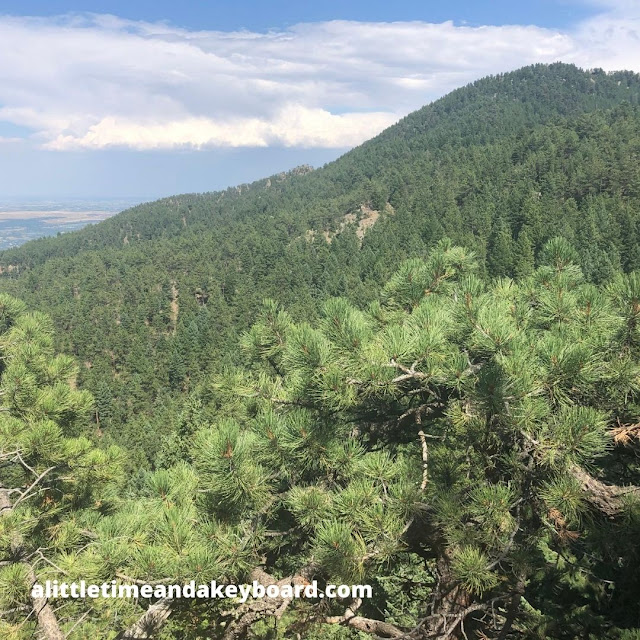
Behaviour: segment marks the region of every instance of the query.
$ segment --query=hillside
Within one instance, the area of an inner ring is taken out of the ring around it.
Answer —
[[[80,232],[39,240],[0,254],[0,288],[51,314],[57,329],[57,348],[75,355],[83,364],[79,382],[98,397],[97,421],[108,435],[141,451],[142,465],[157,456],[157,431],[172,433],[181,410],[183,392],[195,389],[208,373],[238,361],[236,338],[251,323],[264,296],[284,303],[296,317],[314,317],[319,300],[342,295],[361,305],[374,298],[381,283],[407,257],[424,255],[444,235],[476,252],[482,272],[490,276],[525,275],[533,269],[537,254],[548,239],[561,234],[576,246],[586,277],[600,283],[620,268],[627,271],[640,267],[640,76],[630,73],[585,72],[568,65],[536,66],[478,81],[428,105],[326,167],[313,171],[305,168],[220,192],[177,196],[137,207]]]
[[[424,108],[322,169],[303,168],[216,193],[181,195],[142,205],[79,232],[35,241],[0,256],[0,638],[29,639],[276,640],[362,640],[366,638],[501,640],[638,640],[640,579],[640,75],[589,72],[560,64],[533,67],[473,83]],[[38,589],[46,581],[104,584],[99,597],[70,597]],[[295,598],[293,587],[310,587],[311,594]]]

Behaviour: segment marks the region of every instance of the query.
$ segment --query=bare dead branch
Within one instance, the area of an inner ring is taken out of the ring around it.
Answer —
[[[579,482],[590,503],[596,507],[606,515],[610,516],[614,516],[618,514],[622,511],[624,503],[622,497],[630,493],[640,491],[640,487],[632,486],[627,486],[623,487],[615,485],[606,484],[596,479],[576,464],[570,466],[569,471],[572,476]]]
[[[426,488],[428,481],[428,450],[425,433],[421,429],[418,434],[421,442],[422,451],[423,469],[422,480],[420,488],[423,493]]]
[[[38,476],[34,481],[20,496],[13,505],[14,509],[29,496],[30,493],[47,474],[57,467],[53,466],[47,469]]]
[[[31,596],[33,607],[37,615],[38,627],[47,640],[64,640],[65,637],[60,628],[56,617],[46,597],[37,597]],[[31,587],[38,581],[32,566],[28,563],[24,563],[27,570],[27,577]]]

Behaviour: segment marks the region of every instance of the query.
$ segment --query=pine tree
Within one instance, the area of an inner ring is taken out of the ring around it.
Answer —
[[[54,353],[51,321],[40,313],[27,313],[23,304],[0,293],[0,586],[0,607],[3,611],[0,632],[3,637],[18,638],[32,637],[35,632],[48,640],[62,640],[81,613],[78,606],[70,606],[60,618],[46,598],[30,594],[32,584],[47,577],[93,572],[95,563],[79,561],[79,549],[92,538],[85,528],[111,502],[111,488],[119,476],[120,452],[114,447],[98,450],[82,432],[92,408],[92,398],[87,392],[75,389],[76,368],[72,358]]]
[[[97,387],[95,395],[95,407],[97,422],[101,427],[108,426],[108,424],[113,415],[113,394],[110,387],[102,380]]]
[[[542,248],[540,268],[519,280],[481,281],[473,254],[442,240],[426,259],[406,261],[383,288],[378,301],[361,310],[343,298],[326,301],[316,322],[297,322],[277,304],[267,301],[257,322],[241,341],[245,367],[219,374],[194,402],[180,448],[188,448],[187,463],[164,456],[173,466],[139,474],[126,497],[116,498],[113,489],[121,455],[116,450],[97,450],[80,432],[92,399],[69,385],[75,372],[71,359],[53,354],[49,322],[9,297],[0,300],[3,410],[0,414],[3,516],[0,520],[2,607],[11,611],[2,631],[21,639],[34,632],[35,620],[24,622],[25,607],[38,606],[40,632],[48,638],[100,636],[110,628],[131,639],[145,626],[186,638],[202,623],[208,635],[224,639],[249,637],[263,618],[281,617],[288,628],[309,638],[326,637],[325,624],[382,637],[516,637],[522,629],[549,637],[578,636],[590,628],[601,637],[616,637],[617,629],[634,627],[627,596],[639,588],[634,533],[640,532],[640,511],[636,488],[622,485],[639,475],[634,452],[640,396],[640,276],[619,276],[605,288],[586,283],[572,246],[556,238]],[[73,602],[60,611],[28,601],[28,584],[44,577],[71,576],[130,582],[208,580],[289,584],[358,582],[377,586],[372,600],[299,603],[274,598],[234,605],[212,601],[183,604],[169,599],[121,604]],[[597,595],[600,579],[622,586],[611,595]],[[589,592],[591,612],[582,605]]]
[[[506,276],[512,274],[514,256],[513,239],[511,231],[508,225],[504,220],[500,219],[495,225],[489,238],[487,253],[487,265],[490,274],[496,276]]]
[[[175,344],[172,349],[169,357],[168,370],[168,374],[169,384],[172,389],[180,389],[184,382],[187,372],[186,358],[180,344]]]
[[[534,267],[534,256],[533,243],[528,229],[525,227],[520,232],[514,248],[514,275],[518,278],[523,278],[530,275],[533,271]]]
[[[342,298],[327,302],[317,324],[295,323],[271,302],[243,342],[247,355],[265,363],[251,375],[242,372],[226,380],[245,401],[245,410],[197,432],[192,456],[205,510],[233,536],[249,535],[251,552],[242,544],[232,556],[240,574],[294,578],[381,583],[394,575],[393,567],[411,567],[414,557],[422,560],[424,570],[411,569],[413,578],[429,595],[419,603],[412,618],[397,626],[378,617],[393,601],[354,602],[322,620],[384,637],[507,637],[523,624],[532,632],[561,619],[568,634],[602,622],[584,611],[570,584],[575,567],[595,567],[602,574],[634,585],[634,553],[629,547],[611,568],[613,550],[599,534],[612,523],[629,533],[638,529],[640,511],[635,491],[612,483],[639,472],[633,457],[622,453],[615,468],[606,464],[613,426],[621,424],[632,440],[640,390],[637,331],[636,276],[622,277],[609,290],[586,285],[571,245],[556,238],[543,247],[540,268],[517,283],[504,279],[489,287],[477,278],[473,254],[442,241],[427,260],[409,260],[385,285],[380,300],[364,312]],[[245,637],[254,621],[277,610],[246,603],[226,623],[224,637]],[[624,626],[624,614],[605,599],[595,598],[594,607],[614,613]],[[558,610],[553,590],[563,590],[565,611]],[[317,617],[306,613],[308,635]],[[599,580],[584,572],[583,581]]]

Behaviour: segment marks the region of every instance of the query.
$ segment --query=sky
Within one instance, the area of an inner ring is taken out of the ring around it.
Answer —
[[[569,61],[585,68],[640,70],[640,0],[545,0],[526,2],[495,0],[295,1],[155,1],[0,0],[0,198],[121,197],[153,198],[178,193],[208,191],[250,181],[303,164],[321,166],[383,130],[408,113],[480,77],[539,62]]]

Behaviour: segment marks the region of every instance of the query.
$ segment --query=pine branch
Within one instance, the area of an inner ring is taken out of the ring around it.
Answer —
[[[421,442],[422,451],[423,469],[422,480],[421,484],[420,489],[423,493],[426,488],[428,481],[428,450],[425,433],[421,429],[418,434]]]
[[[76,621],[65,635],[65,640],[70,637],[73,632],[82,622],[93,610],[92,606]]]
[[[587,500],[600,511],[609,517],[613,517],[619,514],[623,509],[624,505],[623,496],[632,493],[640,491],[640,487],[632,485],[623,487],[616,485],[606,484],[595,478],[582,468],[576,464],[571,464],[568,469],[569,474],[578,481],[586,495]],[[533,455],[538,458],[542,455],[541,450],[544,445],[522,430],[523,437],[533,445]]]
[[[51,566],[64,575],[68,575],[68,572],[63,569],[50,560],[45,557],[41,549],[38,549],[32,553],[28,558],[32,558],[35,554],[43,561]]]
[[[610,432],[616,444],[621,444],[624,446],[628,446],[632,444],[634,440],[636,441],[640,441],[640,423],[630,424],[621,424],[618,420],[618,427],[612,429]]]
[[[4,514],[5,511],[10,512],[13,507],[10,497],[10,490],[4,487],[0,486],[0,514]]]
[[[27,498],[36,485],[50,472],[56,468],[56,466],[52,466],[47,469],[39,475],[29,487],[22,493],[18,499],[13,505],[14,509],[23,501]]]
[[[56,617],[46,597],[37,597],[31,596],[32,605],[37,617],[39,629],[46,640],[64,640],[65,637],[60,628]],[[4,488],[0,487],[0,513],[4,515],[10,513],[20,501],[20,499],[14,504],[11,503],[8,490]],[[24,558],[25,554],[22,537],[18,535],[12,544],[14,556]],[[26,569],[27,577],[29,582],[30,590],[37,581],[34,569],[30,563],[23,561],[22,563]],[[49,469],[38,477],[32,486],[33,486],[52,469]],[[21,499],[25,496],[27,492],[21,495]]]
[[[119,572],[116,572],[115,576],[129,583],[138,585],[140,586],[145,585],[149,585],[153,586],[158,585],[162,585],[166,584],[172,580],[172,578],[168,578],[151,581],[145,580],[136,579]]]
[[[421,619],[414,629],[398,636],[391,636],[401,640],[417,640],[423,638],[427,638],[435,640],[447,640],[452,637],[458,628],[464,625],[465,619],[471,614],[480,611],[487,611],[494,608],[497,603],[503,601],[507,596],[506,594],[494,598],[486,602],[476,602],[455,613],[446,612],[438,613],[434,613]]]
[[[37,617],[39,629],[47,640],[65,640],[65,637],[60,628],[56,617],[46,597],[32,597],[31,600]],[[32,566],[27,563],[23,563],[27,570],[27,576],[31,588],[38,581]]]
[[[14,450],[16,451],[12,451],[4,453],[0,453],[0,459],[10,459],[15,457],[19,452],[19,450]],[[7,464],[9,463],[4,463]]]
[[[153,638],[166,622],[172,612],[175,601],[173,598],[162,598],[148,608],[147,610],[136,623],[116,636],[116,640],[145,640]]]
[[[37,477],[38,475],[36,471],[24,461],[19,450],[14,453],[15,454],[18,460],[23,467],[32,473],[32,475],[36,476]]]
[[[505,621],[496,640],[506,640],[519,611],[521,598],[524,593],[525,587],[525,580],[521,576],[518,580],[507,608]]]
[[[407,380],[412,379],[423,380],[429,377],[427,374],[414,370],[417,364],[417,360],[409,368],[399,363],[394,359],[391,359],[389,366],[397,369],[403,372],[403,375],[398,376],[391,381],[394,383],[398,383]]]
[[[507,544],[500,555],[486,567],[486,570],[489,571],[493,569],[501,563],[506,558],[514,544],[515,538],[517,534],[520,529],[520,510],[518,504],[517,510],[516,525],[511,534]]]
[[[640,491],[640,487],[631,485],[623,487],[616,485],[611,485],[603,483],[592,476],[576,464],[570,466],[569,472],[580,484],[582,488],[587,495],[587,499],[596,507],[606,515],[612,517],[618,515],[623,509],[624,505],[623,496],[634,492]]]
[[[236,640],[245,636],[251,626],[257,621],[269,616],[273,616],[277,619],[281,618],[293,599],[280,596],[273,598],[267,596],[241,605],[233,612],[226,612],[222,615],[234,615],[233,619],[226,628],[222,640]],[[255,568],[251,573],[250,579],[259,582],[262,586],[277,585],[281,587],[287,585],[295,586],[308,584],[308,577],[312,571],[312,566],[307,566],[296,575],[292,577],[287,577],[277,581],[260,567]]]
[[[354,629],[360,631],[374,635],[378,638],[399,638],[404,637],[404,633],[394,625],[378,620],[355,615],[349,616],[350,609],[346,609],[344,616],[334,616],[325,618],[324,622],[330,624],[340,624]]]

